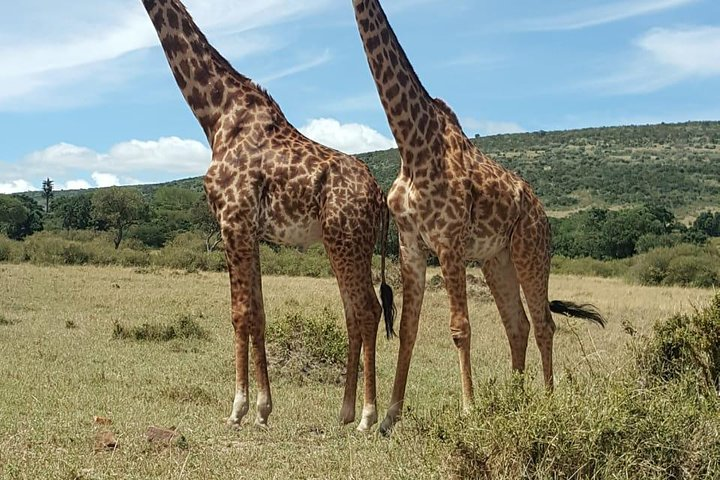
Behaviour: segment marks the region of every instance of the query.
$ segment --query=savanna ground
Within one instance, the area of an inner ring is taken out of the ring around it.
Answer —
[[[510,373],[509,348],[494,303],[484,295],[471,295],[470,312],[473,331],[473,369],[479,413],[462,418],[457,355],[448,331],[448,309],[444,289],[428,287],[406,397],[407,414],[390,437],[355,432],[354,425],[340,426],[337,421],[343,384],[302,377],[271,368],[274,407],[268,430],[253,428],[254,405],[240,431],[228,429],[223,423],[230,410],[235,385],[228,281],[225,273],[196,273],[105,267],[52,267],[0,264],[0,478],[106,479],[113,478],[445,478],[449,476],[508,478],[528,477],[661,478],[720,477],[717,459],[704,459],[706,445],[717,447],[720,428],[698,402],[672,404],[675,393],[658,393],[658,401],[637,399],[654,391],[636,387],[628,377],[636,362],[629,344],[650,333],[654,322],[704,305],[713,294],[711,290],[632,286],[619,280],[553,275],[550,298],[594,303],[609,318],[606,330],[558,317],[555,350],[556,393],[551,396],[542,392],[538,352],[531,337],[526,385],[518,389]],[[344,332],[342,308],[334,279],[267,277],[262,280],[269,326],[289,316],[334,318]],[[183,318],[200,327],[206,338],[174,338],[165,342],[112,338],[118,324],[127,329],[144,324],[176,324]],[[378,333],[378,405],[381,420],[391,391],[398,340],[387,341]],[[687,451],[690,463],[677,462],[664,436],[674,434],[683,442],[687,436],[702,435],[697,451]],[[146,432],[150,425],[177,428],[185,438],[169,446],[158,446],[147,441]],[[95,450],[95,435],[109,428],[118,440],[116,450]],[[591,450],[602,445],[593,432],[613,433],[605,458],[594,458]],[[530,461],[513,454],[526,440],[545,435],[542,446],[532,439]],[[634,448],[623,441],[644,424],[647,430]],[[653,409],[668,417],[659,428],[650,420]],[[96,425],[94,415],[112,419],[111,426]],[[648,408],[641,421],[634,421],[637,407]],[[359,420],[363,382],[359,382],[357,415]],[[689,409],[698,414],[684,417],[671,412]],[[580,458],[579,464],[563,460],[562,454]],[[613,440],[624,451],[613,454]],[[547,435],[558,424],[558,433]]]

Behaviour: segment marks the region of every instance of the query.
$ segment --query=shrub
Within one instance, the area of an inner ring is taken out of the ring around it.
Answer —
[[[23,260],[23,247],[21,242],[9,239],[6,235],[0,235],[0,262],[18,262]]]
[[[694,245],[684,244],[669,248],[658,248],[640,256],[632,270],[632,274],[641,283],[647,285],[676,285],[706,287],[720,284],[720,256],[717,249],[711,246],[703,247]]]
[[[183,269],[188,271],[207,270],[211,270],[220,271],[225,269],[224,255],[220,252],[215,252],[207,253],[205,244],[202,235],[194,232],[187,232],[178,235],[160,250],[159,254],[153,257],[153,263],[166,268]]]
[[[41,265],[56,264],[77,265],[86,264],[103,265],[144,266],[149,265],[150,255],[138,241],[129,240],[124,243],[121,249],[115,249],[108,235],[104,234],[91,234],[80,232],[71,231],[69,232],[39,232],[27,238],[23,243],[24,255],[30,262]]]
[[[302,252],[294,247],[280,247],[274,248],[264,244],[260,248],[261,266],[263,274],[274,275],[303,276],[315,277],[332,276],[333,274],[329,261],[323,247],[319,245],[315,245]]]
[[[618,277],[625,276],[628,272],[633,260],[629,259],[615,260],[599,260],[587,257],[581,258],[569,258],[561,256],[553,256],[551,262],[551,268],[553,273],[567,275],[579,275],[603,277]]]
[[[327,307],[314,316],[298,311],[286,313],[283,317],[267,324],[266,335],[271,367],[277,369],[281,375],[300,382],[309,379],[322,382],[340,383],[348,349],[346,333],[338,324],[338,320]]]
[[[712,398],[709,403],[697,397],[680,383],[668,384],[652,389],[638,388],[632,378],[615,379],[607,377],[585,385],[569,381],[560,385],[552,395],[546,395],[538,385],[516,380],[501,383],[490,380],[479,384],[475,409],[466,417],[458,416],[455,407],[440,413],[432,412],[425,416],[411,413],[406,421],[413,422],[421,434],[434,436],[449,447],[450,455],[445,466],[452,478],[609,478],[629,475],[633,478],[661,479],[672,478],[701,478],[717,471],[720,452],[720,438],[717,434],[717,416],[720,412],[720,401]]]
[[[127,327],[115,321],[113,327],[112,338],[117,339],[130,339],[138,341],[144,341],[165,342],[176,339],[187,339],[191,338],[204,339],[208,337],[207,331],[199,325],[195,319],[188,315],[182,315],[172,324],[155,324],[145,323],[139,326],[131,327]]]
[[[711,389],[716,389],[720,394],[720,294],[717,294],[707,307],[690,315],[676,315],[663,322],[657,323],[654,328],[654,335],[647,347],[641,351],[638,360],[642,370],[647,372],[651,378],[655,378],[665,381],[676,379],[687,373],[699,379],[702,384]]]

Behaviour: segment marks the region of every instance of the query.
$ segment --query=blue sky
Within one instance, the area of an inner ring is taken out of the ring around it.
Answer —
[[[384,6],[414,66],[430,93],[447,101],[455,109],[468,135],[633,124],[720,119],[720,2],[713,0],[544,1],[528,0],[384,0]],[[4,4],[0,29],[0,194],[38,188],[48,175],[59,189],[155,182],[204,174],[210,159],[206,141],[175,84],[151,24],[139,0],[76,0],[72,2],[28,0]],[[295,126],[318,141],[351,153],[388,148],[394,144],[371,79],[348,0],[186,0],[186,5],[212,43],[243,73],[267,88]]]

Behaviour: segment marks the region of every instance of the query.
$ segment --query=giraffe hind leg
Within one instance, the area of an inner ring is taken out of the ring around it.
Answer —
[[[233,426],[239,426],[249,408],[248,362],[249,340],[252,333],[255,342],[262,315],[262,303],[256,300],[263,294],[259,289],[259,259],[257,255],[257,246],[246,246],[239,242],[245,238],[223,232],[226,244],[236,246],[227,250],[227,261],[230,280],[232,321],[235,339],[234,343],[235,353],[236,385],[232,411],[227,423]],[[269,402],[269,383],[262,387],[268,389],[265,393]],[[264,356],[256,358],[256,365],[264,360]]]
[[[364,397],[362,417],[357,429],[364,432],[377,422],[375,352],[377,331],[381,313],[381,308],[373,288],[371,270],[371,248],[363,249],[348,244],[348,238],[339,244],[326,241],[326,247],[338,284],[345,312],[349,344],[346,381],[342,407],[340,414],[340,421],[345,424],[354,422],[359,360],[361,348],[364,356]]]
[[[512,239],[512,257],[521,287],[525,296],[533,326],[535,339],[540,353],[545,384],[548,389],[552,390],[554,381],[553,376],[553,347],[555,324],[550,310],[548,298],[548,288],[550,265],[549,242],[549,233],[546,223],[530,221],[530,217],[521,221]]]
[[[506,332],[511,352],[511,362],[513,370],[522,373],[525,367],[526,352],[530,327],[522,302],[516,271],[510,260],[509,250],[505,250],[497,256],[485,262],[482,269],[487,283],[493,296]]]

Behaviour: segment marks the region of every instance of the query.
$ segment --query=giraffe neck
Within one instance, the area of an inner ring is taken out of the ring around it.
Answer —
[[[211,146],[219,139],[224,140],[218,134],[225,117],[233,115],[231,128],[236,132],[242,131],[242,123],[251,117],[247,115],[235,115],[238,110],[256,110],[266,107],[271,111],[273,119],[284,118],[279,108],[266,92],[260,89],[248,78],[236,71],[224,57],[209,43],[184,6],[179,0],[142,0],[155,28],[175,79],[187,103],[203,129]]]
[[[419,149],[426,149],[436,140],[437,122],[433,101],[418,77],[390,25],[386,15],[378,0],[353,0],[354,9],[359,31],[366,53],[371,72],[373,76],[393,134],[403,155],[403,162],[408,162],[408,158],[416,158]]]

